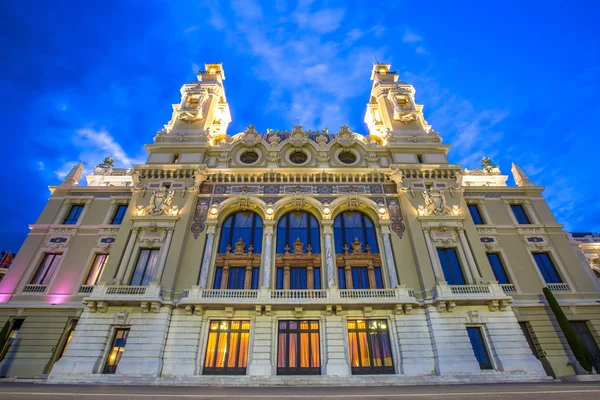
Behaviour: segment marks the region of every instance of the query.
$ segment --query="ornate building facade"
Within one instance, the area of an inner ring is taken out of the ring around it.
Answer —
[[[449,147],[425,120],[412,85],[399,80],[388,64],[375,64],[371,73],[372,87],[365,115],[369,135],[361,135],[344,126],[337,132],[303,130],[258,132],[253,126],[234,136],[227,133],[230,115],[224,88],[224,72],[221,64],[208,64],[197,80],[181,87],[181,103],[173,105],[172,118],[147,146],[148,161],[129,170],[114,169],[109,157],[88,178],[88,186],[77,186],[83,169],[80,164],[56,187],[0,286],[0,315],[9,331],[0,366],[2,376],[47,377],[54,381],[151,382],[170,381],[221,384],[329,384],[533,381],[574,374],[574,358],[541,293],[544,286],[550,287],[579,331],[598,341],[600,330],[600,285],[576,256],[562,227],[557,223],[541,194],[543,188],[533,184],[519,167],[512,165],[517,186],[506,186],[507,176],[485,158],[483,169],[469,170],[447,162]]]

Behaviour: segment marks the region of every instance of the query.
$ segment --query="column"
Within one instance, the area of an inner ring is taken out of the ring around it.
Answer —
[[[200,276],[199,281],[199,285],[202,289],[206,288],[210,266],[210,264],[212,257],[214,239],[216,228],[216,220],[215,223],[208,225],[207,230],[207,237],[205,245],[205,249],[202,261]],[[207,225],[209,222],[207,220]]]
[[[162,246],[160,250],[158,261],[158,267],[152,280],[155,282],[160,282],[162,274],[164,270],[168,253],[173,235],[174,227],[168,227],[167,230],[167,234]]]
[[[118,272],[115,280],[117,284],[123,284],[124,277],[129,270],[131,256],[139,233],[139,228],[132,228],[130,237],[122,259],[120,264],[118,268]]]
[[[327,220],[322,222],[325,248],[325,264],[327,276],[327,283],[329,287],[337,286],[335,282],[335,264],[333,246],[333,221]]]
[[[262,258],[262,263],[261,267],[262,271],[262,282],[261,286],[266,288],[270,288],[271,284],[272,266],[272,257],[274,225],[274,221],[265,221],[263,226],[264,242]]]
[[[393,288],[397,287],[399,283],[397,276],[397,272],[394,257],[391,244],[390,233],[391,233],[389,224],[381,225],[381,233],[382,233],[384,249],[386,265],[387,265],[390,287]]]
[[[458,229],[460,241],[464,251],[468,266],[474,279],[474,284],[480,283],[482,280],[476,265],[472,254],[471,249],[465,235],[463,227]]]
[[[430,232],[428,228],[424,228],[423,231],[426,243],[427,248],[430,256],[430,260],[432,264],[434,274],[437,282],[444,282],[446,281],[438,258],[436,249],[432,242],[430,235]]]

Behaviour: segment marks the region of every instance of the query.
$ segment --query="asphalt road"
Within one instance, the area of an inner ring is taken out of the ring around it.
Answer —
[[[558,400],[562,399],[577,400],[600,400],[600,383],[568,383],[473,385],[424,386],[412,387],[211,387],[189,386],[117,386],[95,385],[56,385],[3,382],[0,386],[0,400],[72,400],[154,399],[158,400],[177,399],[188,400],[199,399],[233,399],[237,400],[278,399],[310,400],[315,399],[367,399],[371,400],[410,399],[460,400],[464,399],[491,400],[507,399],[512,400]]]

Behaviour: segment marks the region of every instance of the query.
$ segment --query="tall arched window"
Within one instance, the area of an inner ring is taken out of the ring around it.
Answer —
[[[263,229],[262,219],[256,213],[249,211],[238,211],[229,216],[223,224],[221,231],[217,257],[214,284],[214,289],[258,289],[261,253],[262,249]]]
[[[340,289],[368,289],[383,288],[383,281],[381,271],[381,259],[379,253],[376,235],[375,226],[368,216],[360,212],[354,211],[347,211],[339,214],[334,221],[334,236],[336,255],[336,264],[338,268],[338,281]]]
[[[305,211],[293,211],[282,216],[278,223],[277,228],[276,283],[276,289],[321,289],[321,284],[320,268],[321,264],[320,245],[320,231],[318,222],[313,215]]]

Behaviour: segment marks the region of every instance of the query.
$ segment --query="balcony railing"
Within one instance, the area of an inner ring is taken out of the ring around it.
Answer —
[[[285,289],[283,290],[274,290],[270,291],[270,298],[273,299],[323,299],[327,298],[327,290],[317,290],[311,289],[301,290]]]
[[[106,295],[115,295],[136,296],[142,296],[146,294],[147,286],[108,286],[106,290]]]
[[[439,306],[445,304],[450,311],[455,305],[460,303],[465,304],[487,304],[492,309],[503,309],[512,302],[512,298],[506,294],[503,287],[496,283],[469,285],[449,285],[443,282],[439,282],[433,289],[434,302]]]
[[[553,292],[569,292],[570,290],[569,286],[565,283],[557,283],[553,284],[547,284],[548,289]]]
[[[490,294],[490,289],[488,285],[449,285],[452,295],[462,295],[483,294]]]
[[[504,293],[516,293],[516,290],[514,284],[500,284],[501,288],[503,289]]]
[[[344,289],[339,291],[341,298],[366,299],[395,298],[396,296],[396,291],[393,289]]]
[[[216,289],[210,289],[201,291],[201,298],[206,299],[256,299],[258,296],[258,290],[249,290],[239,289],[241,290],[233,289],[226,290]]]
[[[46,291],[47,285],[31,284],[26,284],[23,290],[23,293],[43,293]]]
[[[80,285],[78,293],[81,294],[88,294],[93,292],[94,286],[95,285]]]

